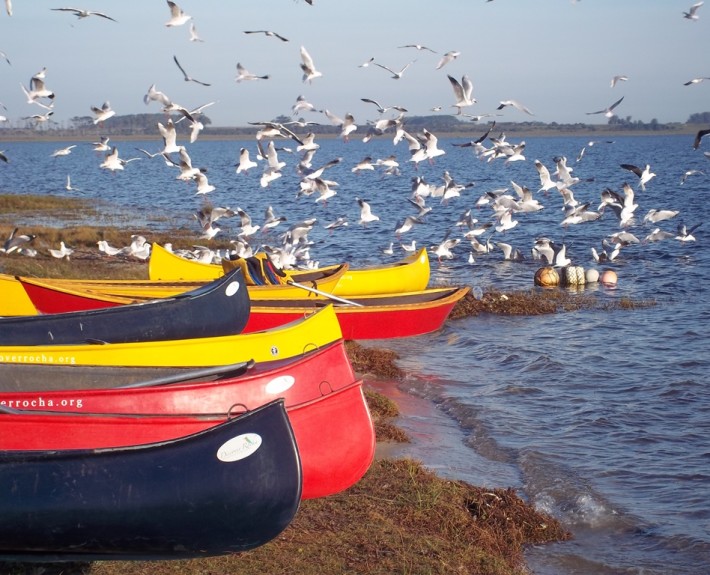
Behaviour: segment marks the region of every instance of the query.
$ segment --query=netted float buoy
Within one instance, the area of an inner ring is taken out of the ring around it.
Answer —
[[[562,269],[561,280],[562,285],[567,286],[581,286],[585,284],[585,269],[581,266],[574,266],[570,265]]]
[[[541,267],[535,272],[534,281],[535,285],[545,287],[549,287],[558,286],[560,281],[560,277],[557,271],[552,267]]]

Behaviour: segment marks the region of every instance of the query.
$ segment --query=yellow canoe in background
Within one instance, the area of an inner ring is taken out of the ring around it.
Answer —
[[[293,357],[310,350],[317,349],[342,338],[342,334],[338,320],[332,305],[328,305],[320,310],[281,327],[252,333],[227,336],[134,343],[110,344],[93,343],[71,345],[0,346],[0,363],[51,365],[65,366],[70,365],[117,366],[136,367],[202,367],[227,365],[251,360],[262,362]]]
[[[357,268],[350,267],[343,275],[338,283],[329,293],[345,297],[351,296],[420,291],[427,288],[430,277],[430,264],[427,250],[423,248],[418,251],[396,262],[389,264]],[[221,276],[226,269],[231,269],[236,263],[229,260],[223,260],[222,264],[207,264],[186,259],[169,251],[157,244],[153,244],[149,261],[149,279],[167,281],[184,280],[211,280]],[[310,271],[285,271],[289,279],[301,283],[308,283]],[[314,271],[325,272],[337,266],[326,266]]]

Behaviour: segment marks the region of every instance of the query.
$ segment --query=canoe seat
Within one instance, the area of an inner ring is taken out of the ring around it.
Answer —
[[[260,254],[246,258],[238,258],[234,260],[229,260],[230,268],[238,266],[242,269],[247,285],[257,286],[264,285],[281,285],[285,284],[286,274],[281,270],[276,267],[266,254]]]

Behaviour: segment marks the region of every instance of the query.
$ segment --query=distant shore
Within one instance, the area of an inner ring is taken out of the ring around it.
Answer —
[[[586,137],[593,139],[648,136],[694,135],[706,125],[684,123],[660,124],[653,128],[646,124],[637,127],[602,124],[585,124],[553,125],[522,123],[509,123],[497,122],[494,129],[496,133],[504,132],[508,135],[524,138],[533,137]],[[97,138],[99,134],[107,136],[117,141],[160,140],[159,133],[133,133],[109,128],[79,129],[55,129],[41,130],[0,128],[0,142],[84,141],[89,141]],[[207,126],[199,136],[199,140],[246,140],[254,138],[258,129],[253,127],[221,127]],[[489,123],[472,123],[453,130],[431,128],[439,138],[478,138],[490,127]],[[331,127],[322,125],[312,125],[301,129],[293,128],[298,133],[312,132],[322,139],[336,139],[340,137],[339,132]],[[353,132],[351,139],[362,139],[367,132],[364,124],[361,131]],[[417,125],[411,125],[410,130],[414,133],[419,129]],[[392,136],[387,133],[378,137],[385,138]]]

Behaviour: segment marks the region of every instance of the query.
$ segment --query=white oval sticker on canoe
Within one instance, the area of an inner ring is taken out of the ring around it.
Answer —
[[[239,282],[235,281],[231,281],[226,287],[225,290],[225,294],[229,297],[230,297],[237,293],[240,287]]]
[[[233,462],[238,461],[247,457],[254,453],[260,447],[262,440],[260,435],[253,433],[246,433],[233,438],[224,443],[217,451],[217,456],[220,461],[227,462]]]
[[[283,392],[287,390],[293,386],[295,382],[295,378],[290,375],[277,376],[279,377],[274,378],[268,382],[265,388],[266,392],[270,394],[278,394]]]

